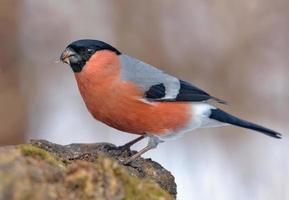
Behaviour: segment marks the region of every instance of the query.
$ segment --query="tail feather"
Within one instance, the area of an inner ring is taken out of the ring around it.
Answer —
[[[243,120],[227,113],[219,109],[212,109],[211,112],[211,116],[210,114],[209,118],[214,119],[221,122],[230,124],[245,128],[254,130],[262,133],[275,138],[281,138],[281,134],[272,130],[250,122],[245,120]]]

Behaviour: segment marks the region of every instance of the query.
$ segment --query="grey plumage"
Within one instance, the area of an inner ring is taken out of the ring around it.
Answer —
[[[166,89],[165,92],[166,96],[162,98],[175,98],[178,94],[180,88],[180,84],[178,79],[172,76],[167,74],[160,70],[154,67],[139,60],[123,54],[119,56],[121,61],[122,66],[121,75],[122,80],[125,80],[134,82],[143,87],[144,91],[148,91],[149,90],[151,86],[156,85],[162,83]]]
[[[122,67],[121,72],[121,76],[122,80],[130,81],[135,83],[141,86],[145,93],[144,98],[150,101],[169,102],[175,101],[192,102],[199,102],[206,101],[210,99],[215,100],[220,103],[225,103],[225,101],[219,99],[211,96],[206,92],[191,84],[168,74],[154,67],[135,58],[122,54],[118,57],[120,57]]]

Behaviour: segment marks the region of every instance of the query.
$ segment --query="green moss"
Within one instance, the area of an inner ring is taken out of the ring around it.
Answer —
[[[84,190],[85,189],[87,184],[88,178],[87,176],[80,176],[82,177],[78,177],[75,181],[75,182],[79,189],[80,188],[82,190]]]
[[[54,199],[112,199],[135,200],[142,200],[146,199],[153,200],[173,200],[174,198],[157,184],[151,180],[145,179],[141,179],[136,176],[130,174],[125,167],[109,157],[98,155],[96,161],[92,163],[84,160],[73,160],[69,161],[66,156],[61,155],[57,156],[55,150],[51,149],[55,154],[40,148],[37,145],[25,144],[15,147],[11,147],[0,149],[0,169],[2,165],[3,171],[0,170],[0,194],[8,195],[13,194],[13,199],[45,199],[49,198]]]
[[[72,190],[73,188],[73,190],[78,189],[82,191],[83,193],[85,189],[87,184],[88,178],[87,176],[83,175],[79,175],[73,179],[73,182],[72,180],[69,186],[70,186]]]
[[[30,144],[23,144],[25,145],[20,145],[19,147],[21,151],[21,153],[25,156],[37,157],[41,159],[46,160],[50,163],[53,164],[60,164],[56,159],[55,157],[54,157],[48,152],[47,151]]]
[[[122,181],[123,181],[125,196],[123,200],[141,200],[145,199],[156,200],[173,200],[174,198],[167,193],[167,192],[162,189],[155,183],[149,180],[142,180],[134,176],[130,175],[125,171],[122,169],[116,168],[115,171],[115,175],[121,177]]]

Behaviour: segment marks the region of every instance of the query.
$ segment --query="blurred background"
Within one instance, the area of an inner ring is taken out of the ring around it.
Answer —
[[[289,85],[289,1],[283,0],[217,0],[185,0],[181,1],[163,0],[154,1],[150,0],[143,1],[125,0],[120,1],[106,0],[93,0],[89,1],[63,0],[36,1],[32,0],[1,0],[0,11],[0,145],[16,144],[39,138],[62,144],[86,142],[109,142],[120,145],[136,137],[125,133],[120,134],[115,130],[95,121],[87,111],[78,91],[71,69],[67,65],[54,63],[69,42],[83,38],[92,38],[106,41],[126,53],[169,72],[181,78],[192,82],[211,94],[228,101],[230,106],[221,107],[239,116],[264,125],[284,134],[281,141],[248,130],[232,127],[198,130],[187,134],[184,138],[159,145],[158,149],[145,154],[145,157],[151,157],[173,173],[178,185],[178,199],[183,200],[199,199],[204,200],[264,200],[289,199],[289,143],[287,137],[289,129],[288,117]],[[145,145],[144,141],[134,148],[139,149]]]

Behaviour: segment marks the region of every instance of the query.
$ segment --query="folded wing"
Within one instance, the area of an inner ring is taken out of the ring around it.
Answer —
[[[220,103],[225,104],[226,102],[210,95],[206,92],[191,84],[185,81],[179,79],[173,76],[169,75],[158,69],[150,65],[139,60],[126,55],[120,55],[122,69],[121,75],[123,80],[134,82],[142,88],[144,92],[144,98],[149,101],[168,102],[201,102],[206,101],[212,99]]]

